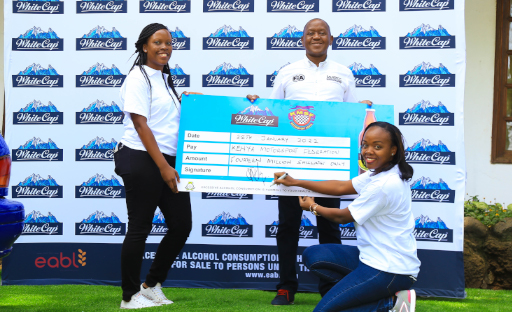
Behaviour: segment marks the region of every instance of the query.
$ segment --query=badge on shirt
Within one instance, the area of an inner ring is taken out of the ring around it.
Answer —
[[[302,74],[298,74],[299,75],[295,75],[293,78],[293,82],[298,82],[303,81],[305,80],[305,76]]]
[[[344,83],[343,82],[342,78],[340,77],[335,76],[327,75],[327,79],[328,81],[332,81],[336,82],[340,84]]]

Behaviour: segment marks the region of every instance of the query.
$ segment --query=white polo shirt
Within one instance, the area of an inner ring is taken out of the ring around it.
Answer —
[[[129,73],[120,89],[121,108],[125,114],[123,125],[125,129],[121,142],[125,145],[133,149],[145,151],[146,150],[135,128],[131,117],[131,113],[137,114],[147,118],[147,123],[155,138],[159,148],[162,153],[172,156],[176,155],[181,106],[167,83],[167,73],[162,78],[162,72],[143,65],[151,83],[152,93],[150,93],[149,86],[143,75],[141,69],[137,66]]]
[[[358,102],[355,93],[355,83],[353,75],[350,69],[345,66],[333,61],[327,59],[318,66],[312,62],[305,56],[303,60],[298,61],[284,67],[280,70],[275,80],[270,99],[278,99],[316,101],[351,102]]]
[[[411,192],[409,184],[401,179],[398,165],[389,170],[370,177],[369,171],[351,180],[354,188],[360,196],[347,207],[355,221],[358,246],[360,253],[360,261],[373,268],[390,273],[417,276],[421,262],[417,256],[417,245],[413,233],[415,225],[414,219],[411,209]]]

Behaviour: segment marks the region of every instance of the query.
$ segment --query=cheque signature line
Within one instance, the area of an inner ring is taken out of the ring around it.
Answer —
[[[258,181],[263,182],[264,186],[268,178],[263,177],[263,173],[259,171],[259,167],[260,166],[256,165],[256,168],[252,167],[247,169],[246,174],[248,180],[256,182]]]

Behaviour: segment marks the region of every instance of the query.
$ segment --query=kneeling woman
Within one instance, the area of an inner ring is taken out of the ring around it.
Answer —
[[[415,311],[416,296],[414,290],[409,290],[415,281],[419,272],[420,262],[417,256],[417,247],[413,232],[415,223],[411,210],[411,191],[408,182],[413,176],[413,169],[405,160],[405,155],[401,133],[396,126],[384,122],[374,122],[367,127],[362,140],[362,154],[369,171],[349,181],[314,181],[296,180],[289,176],[281,180],[274,180],[278,184],[303,187],[319,193],[334,195],[360,194],[346,209],[329,209],[316,204],[313,197],[299,197],[301,207],[334,222],[343,224],[354,222],[357,236],[357,247],[344,245],[328,244],[312,246],[306,249],[303,255],[307,267],[320,278],[334,285],[318,304],[314,311]],[[276,178],[284,174],[276,172]]]

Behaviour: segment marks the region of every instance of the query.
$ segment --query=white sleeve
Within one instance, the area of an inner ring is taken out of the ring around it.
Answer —
[[[149,118],[150,97],[150,93],[148,84],[143,78],[135,77],[134,75],[128,76],[122,86],[120,92],[121,101],[123,104],[123,111],[129,113],[133,113]]]
[[[351,214],[354,219],[359,225],[363,225],[367,220],[378,213],[382,209],[386,206],[388,201],[385,193],[380,185],[369,185],[362,194],[351,203],[348,207]]]
[[[269,99],[285,99],[285,92],[283,82],[283,76],[280,71],[275,79],[274,84],[271,95],[270,95]]]
[[[359,102],[358,101],[355,89],[356,89],[354,76],[351,74],[350,76],[348,89],[346,91],[344,95],[344,102],[355,103]]]
[[[360,194],[362,188],[371,182],[370,175],[369,177],[370,173],[368,170],[367,172],[355,177],[351,180],[353,186],[357,193]]]

